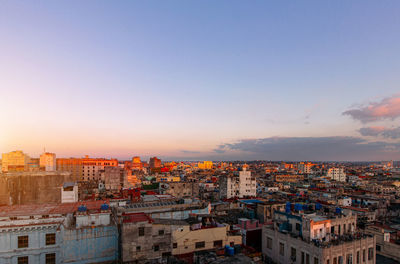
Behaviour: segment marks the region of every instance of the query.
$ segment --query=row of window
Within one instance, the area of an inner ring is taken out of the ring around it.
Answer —
[[[145,234],[145,227],[139,227],[138,230],[139,236],[144,236]],[[164,235],[165,231],[162,229],[161,228],[158,232],[158,235]]]
[[[310,257],[308,253],[302,252],[301,253],[301,259],[300,263],[303,264],[310,264]],[[329,258],[326,262],[326,264],[336,264],[343,264],[343,256],[333,257],[332,262],[333,263],[330,263],[330,262]],[[292,247],[291,248],[290,255],[292,262],[296,263],[297,253],[297,252],[296,248]],[[285,254],[285,244],[281,242],[279,242],[279,255],[284,256]],[[368,248],[368,260],[372,260],[374,257],[374,250],[371,246],[371,248]],[[353,264],[353,255],[351,254],[347,254],[346,257],[346,264]],[[267,247],[268,249],[272,249],[273,244],[272,243],[272,238],[268,237],[267,238]],[[360,251],[357,251],[356,259],[355,264],[360,264],[361,260]],[[362,262],[363,264],[366,260],[366,251],[364,248],[362,251]],[[314,264],[319,264],[319,259],[316,257],[314,257]]]
[[[26,236],[18,236],[18,248],[28,248],[29,246],[29,236],[25,235]],[[56,243],[56,237],[55,233],[49,233],[51,234],[46,234],[46,245],[55,245]]]
[[[195,242],[195,248],[197,249],[206,247],[205,246],[205,241]],[[213,242],[213,246],[216,248],[222,247],[223,243],[223,241],[221,240],[216,240]],[[178,247],[178,243],[173,243],[173,248],[177,248]]]
[[[56,264],[56,254],[54,253],[49,253],[45,255],[45,264]],[[20,264],[29,264],[29,257],[27,256],[22,256],[17,258],[17,263]]]

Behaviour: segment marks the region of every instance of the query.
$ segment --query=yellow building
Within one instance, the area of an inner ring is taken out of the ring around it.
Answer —
[[[221,226],[212,227],[206,228],[200,228],[196,230],[193,229],[193,226],[188,225],[184,225],[172,232],[172,240],[173,244],[172,255],[180,255],[198,251],[217,249],[225,246],[226,245],[238,245],[242,244],[242,237],[243,236],[231,233],[229,225],[221,224]]]
[[[28,169],[28,164],[31,160],[29,156],[21,151],[17,150],[18,151],[14,151],[7,153],[3,153],[2,156],[2,172],[23,171],[29,170]]]
[[[54,153],[44,152],[40,157],[40,166],[41,170],[48,171],[56,171],[56,156]]]
[[[202,161],[204,162],[199,162],[198,164],[198,168],[201,169],[212,169],[213,167],[213,162],[211,161]]]

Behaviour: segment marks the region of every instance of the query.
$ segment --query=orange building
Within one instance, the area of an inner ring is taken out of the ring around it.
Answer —
[[[111,166],[115,167],[118,166],[118,160],[116,159],[89,158],[89,156],[85,156],[84,158],[57,158],[57,171],[67,171],[71,173],[72,177],[75,181],[96,180],[100,180],[100,176],[101,176],[100,172],[103,171],[106,166]]]

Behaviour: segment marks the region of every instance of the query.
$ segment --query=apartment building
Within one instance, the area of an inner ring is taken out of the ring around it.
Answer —
[[[74,180],[79,181],[101,180],[101,172],[105,170],[103,169],[108,166],[117,167],[118,165],[118,160],[116,159],[89,158],[89,156],[85,156],[84,158],[57,158],[57,171],[67,171],[71,173]]]
[[[40,155],[40,169],[46,171],[56,171],[56,154],[47,152],[44,153]]]
[[[220,183],[219,181],[220,189],[220,197],[228,199],[236,197],[238,198],[249,197],[254,197],[257,195],[257,191],[256,180],[254,176],[252,176],[250,171],[248,171],[246,167],[244,167],[235,174],[224,175],[220,176]]]
[[[341,182],[346,182],[346,173],[344,172],[344,168],[329,168],[327,172],[326,176],[332,179],[333,180]]]
[[[340,213],[334,214],[327,214],[317,213],[305,214],[285,212],[276,212],[273,224],[263,226],[263,253],[264,257],[268,263],[282,263],[327,264],[360,263],[376,263],[375,248],[376,242],[374,236],[363,233],[356,229],[356,216],[350,214],[346,216]]]
[[[31,160],[31,158],[26,154],[19,150],[15,151],[14,151],[7,153],[3,153],[2,156],[2,172],[4,173],[11,172],[15,172],[28,171],[28,165]]]

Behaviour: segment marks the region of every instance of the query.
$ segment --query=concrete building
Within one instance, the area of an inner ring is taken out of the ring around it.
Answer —
[[[50,203],[61,203],[61,195],[60,195],[62,187],[65,182],[72,182],[71,174],[67,172],[60,172],[54,171],[52,172],[38,171],[36,172],[11,172],[0,174],[0,205],[17,205],[37,203],[39,204]]]
[[[376,263],[375,248],[375,237],[373,236],[361,233],[356,230],[356,216],[350,214],[347,216],[340,214],[298,214],[292,213],[276,212],[273,224],[263,226],[263,254],[266,261],[270,263],[306,263],[323,264],[327,263],[331,264],[348,263]]]
[[[97,181],[101,180],[101,173],[106,166],[118,167],[118,159],[107,159],[93,158],[89,158],[89,156],[85,156],[84,158],[57,158],[57,171],[66,171],[70,172],[75,182],[76,181],[84,181],[97,180]]]
[[[232,175],[226,175],[220,176],[220,197],[228,199],[236,197],[238,198],[249,197],[255,197],[257,193],[256,181],[255,177],[251,176],[251,172],[244,167],[239,172]]]
[[[171,195],[177,198],[196,197],[200,196],[199,195],[199,184],[196,182],[171,182],[167,183],[161,183],[160,186],[163,189],[163,193]]]
[[[71,203],[78,202],[78,184],[74,182],[67,182],[63,184],[61,191],[61,203]]]
[[[314,165],[313,163],[307,162],[300,162],[298,165],[298,169],[300,173],[307,174],[311,174],[312,172],[312,168]]]
[[[139,156],[136,156],[132,158],[131,169],[134,170],[141,170],[143,169],[143,165]]]
[[[161,169],[161,160],[156,157],[151,157],[149,162],[149,166],[152,171],[157,171]]]
[[[209,170],[213,168],[213,162],[211,161],[202,161],[204,162],[199,162],[198,164],[198,168],[201,169]]]
[[[200,251],[207,251],[219,249],[227,245],[233,246],[242,244],[242,237],[240,233],[231,230],[229,225],[217,223],[210,217],[201,217],[201,221],[195,220],[190,220],[180,223],[173,228],[172,235],[172,255],[185,258],[190,254]]]
[[[285,211],[285,202],[269,201],[257,204],[256,214],[261,223],[266,223],[272,221],[274,218],[275,211],[279,211],[281,212]]]
[[[326,176],[336,181],[342,182],[346,182],[346,173],[344,172],[344,168],[329,168]]]
[[[40,155],[40,169],[46,171],[56,171],[56,154],[47,152],[44,153]]]
[[[93,202],[86,202],[62,204],[10,206],[0,207],[0,263],[4,264],[37,263],[55,264],[64,263],[80,264],[89,263],[113,263],[118,260],[118,232],[116,226],[111,222],[110,217],[111,212],[102,200]],[[83,220],[90,217],[90,221]]]
[[[278,174],[274,176],[275,183],[276,182],[293,183],[295,183],[300,182],[304,180],[304,176],[300,174],[287,174],[281,175],[283,174]]]
[[[154,219],[158,219],[181,220],[188,219],[191,214],[211,214],[211,205],[194,199],[179,199],[163,198],[163,196],[158,196],[154,195],[145,199],[149,201],[137,202],[118,207],[118,217],[121,218],[125,214],[137,213],[141,212],[145,213]]]
[[[6,173],[7,172],[17,172],[28,171],[28,163],[30,162],[31,158],[26,154],[19,150],[15,151],[14,151],[7,153],[3,153],[2,156],[2,172]]]
[[[122,246],[121,250],[122,254],[121,258],[123,263],[143,263],[156,262],[167,256],[171,255],[172,246],[171,239],[171,225],[156,224],[153,219],[144,213],[129,213],[123,215],[123,218],[121,232],[121,242]]]
[[[376,254],[378,254],[394,260],[400,263],[400,245],[395,242],[399,240],[398,231],[389,227],[390,226],[385,226],[378,224],[374,224],[376,225],[371,225],[366,228],[366,232],[376,237]]]
[[[118,167],[114,167],[108,166],[109,167],[105,167],[103,172],[102,173],[101,179],[104,181],[106,190],[114,191],[118,191],[122,188],[124,179],[125,170],[122,168]]]

